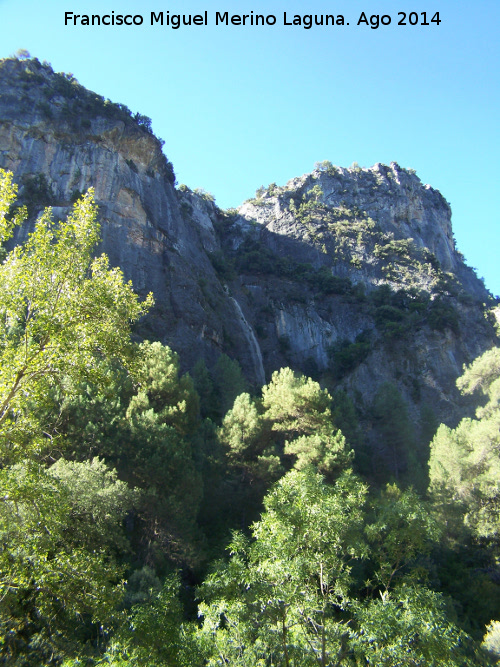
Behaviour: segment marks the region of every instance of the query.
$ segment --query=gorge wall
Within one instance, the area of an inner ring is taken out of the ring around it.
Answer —
[[[438,420],[453,424],[463,409],[454,383],[464,366],[498,341],[489,308],[493,305],[490,295],[456,249],[452,232],[450,206],[438,191],[421,183],[416,174],[397,165],[341,168],[326,163],[280,187],[273,183],[235,210],[219,211],[211,196],[182,186],[176,189],[172,166],[162,153],[162,144],[151,132],[148,120],[81,87],[73,77],[54,73],[50,66],[34,60],[7,59],[0,63],[0,167],[13,171],[20,188],[20,201],[28,205],[31,223],[17,233],[16,243],[24,239],[41,208],[51,204],[57,217],[64,217],[78,194],[93,186],[102,224],[102,248],[114,265],[119,265],[141,295],[153,291],[156,305],[139,329],[140,336],[160,340],[179,352],[183,367],[188,370],[201,357],[212,367],[222,352],[239,361],[247,378],[256,386],[263,384],[278,367],[289,365],[346,390],[360,408],[368,406],[378,388],[386,382],[396,383],[417,422],[423,404],[432,406]]]

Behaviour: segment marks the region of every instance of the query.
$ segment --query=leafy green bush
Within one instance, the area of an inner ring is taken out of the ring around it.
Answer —
[[[209,258],[211,262],[213,267],[219,276],[224,280],[231,280],[235,277],[234,264],[231,259],[226,257],[222,251],[216,251],[209,254]]]
[[[451,329],[454,333],[458,333],[459,329],[459,323],[457,311],[454,306],[443,298],[439,298],[434,300],[430,303],[427,315],[427,320],[432,329],[443,331],[447,329]]]
[[[262,251],[256,250],[251,250],[240,257],[239,256],[237,264],[239,270],[244,273],[261,274],[271,274],[275,273],[275,268],[271,252],[264,249]]]
[[[336,378],[340,379],[353,370],[367,358],[372,348],[371,336],[369,332],[363,332],[356,337],[354,343],[346,339],[338,341],[328,349],[328,353],[330,360],[330,367]]]
[[[323,294],[346,294],[352,292],[352,281],[348,278],[343,278],[333,275],[328,267],[322,267],[316,271],[311,272],[308,276],[308,281],[311,286]]]
[[[387,322],[400,322],[404,320],[405,316],[404,312],[402,310],[391,305],[383,305],[376,308],[375,313],[375,320],[378,325],[383,327]]]
[[[206,201],[212,203],[216,200],[213,194],[209,192],[202,188],[196,188],[195,187],[194,192],[196,194]]]
[[[22,193],[22,198],[28,208],[30,214],[34,213],[35,211],[53,204],[55,200],[55,196],[51,186],[50,186],[44,173],[39,173],[31,177],[29,177],[24,180]]]

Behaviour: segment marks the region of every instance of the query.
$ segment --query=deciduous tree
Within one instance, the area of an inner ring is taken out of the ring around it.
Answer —
[[[106,255],[94,258],[93,254],[99,238],[99,227],[92,189],[75,206],[66,221],[55,222],[50,208],[45,210],[35,224],[35,228],[24,245],[15,247],[7,256],[0,268],[0,449],[2,456],[11,459],[24,451],[27,442],[41,444],[42,424],[35,424],[27,409],[30,402],[43,403],[51,385],[62,382],[65,377],[73,379],[89,378],[96,382],[102,381],[99,360],[103,357],[121,359],[125,364],[130,353],[130,324],[140,318],[153,302],[151,294],[141,305],[130,283],[125,283],[121,270],[110,267]],[[5,241],[12,233],[13,226],[23,220],[23,213],[9,219],[8,212],[16,194],[10,174],[0,171],[0,241]]]

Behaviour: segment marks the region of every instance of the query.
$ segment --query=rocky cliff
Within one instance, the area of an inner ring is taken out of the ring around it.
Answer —
[[[182,186],[176,189],[172,166],[162,153],[162,142],[152,135],[149,120],[81,87],[71,76],[54,73],[49,65],[9,58],[0,63],[0,167],[12,170],[20,187],[20,199],[29,206],[31,224],[45,204],[53,206],[56,215],[63,217],[78,194],[94,186],[102,224],[102,248],[142,294],[152,290],[157,304],[139,331],[145,337],[160,339],[178,351],[185,369],[204,357],[210,368],[222,352],[238,360],[250,381],[259,386],[279,366],[290,365],[347,390],[359,406],[368,405],[379,387],[387,381],[397,384],[416,420],[423,404],[431,404],[439,420],[454,422],[459,414],[454,382],[464,366],[496,342],[495,330],[487,312],[492,303],[489,294],[455,247],[451,225],[451,208],[441,194],[398,165],[342,168],[323,162],[315,170],[280,187],[275,184],[261,189],[237,210],[220,211],[209,195]],[[29,232],[29,225],[18,233],[18,242]]]

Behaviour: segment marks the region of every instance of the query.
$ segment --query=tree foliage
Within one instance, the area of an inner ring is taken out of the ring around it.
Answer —
[[[476,419],[465,418],[453,429],[441,424],[431,444],[429,467],[429,493],[444,530],[446,552],[441,555],[439,572],[444,585],[457,599],[464,610],[465,621],[480,637],[484,632],[484,624],[500,615],[500,588],[498,582],[498,568],[500,550],[500,349],[494,348],[477,359],[467,368],[457,384],[464,394],[480,392],[482,401],[476,411]]]
[[[384,595],[394,588],[396,582],[402,581],[408,583],[426,578],[426,571],[418,561],[430,553],[432,547],[437,541],[440,535],[440,528],[430,509],[429,505],[421,500],[414,490],[410,488],[402,492],[395,484],[386,487],[372,504],[372,510],[365,531],[370,547],[370,558],[374,565],[372,586],[374,590],[380,590]]]
[[[322,389],[318,383],[287,368],[273,373],[270,383],[262,388],[262,399],[254,399],[248,394],[242,394],[235,401],[233,407],[225,416],[220,431],[220,438],[227,448],[230,460],[243,462],[256,473],[268,471],[270,479],[291,466],[302,469],[312,464],[322,473],[333,478],[350,464],[352,455],[340,430],[333,424],[331,410],[332,399],[327,390]]]
[[[227,566],[222,566],[202,585],[201,594],[208,601],[200,605],[203,622],[201,635],[210,658],[208,664],[260,665],[327,664],[338,659],[343,651],[343,638],[347,631],[341,613],[348,606],[351,562],[366,551],[361,529],[362,507],[366,491],[365,487],[347,472],[337,482],[336,487],[326,486],[312,469],[302,471],[291,471],[280,480],[265,500],[265,511],[261,520],[252,526],[254,542],[250,543],[241,535],[236,535],[230,547],[231,559]]]
[[[376,426],[382,437],[382,458],[394,473],[396,481],[400,484],[407,476],[408,469],[411,465],[413,479],[418,481],[418,460],[415,454],[416,445],[414,428],[409,418],[406,404],[396,385],[386,382],[379,388],[374,397],[372,405],[372,412]]]
[[[15,456],[24,443],[19,435],[25,432],[38,435],[33,440],[40,442],[39,434],[44,425],[32,425],[26,409],[29,402],[44,403],[50,385],[62,382],[64,377],[75,379],[86,378],[101,382],[99,360],[104,356],[125,362],[130,354],[130,324],[143,315],[152,303],[151,295],[141,305],[130,283],[125,283],[120,269],[110,269],[106,255],[92,258],[99,236],[96,207],[91,189],[75,206],[66,221],[55,223],[50,209],[45,210],[35,224],[35,228],[24,245],[14,247],[0,267],[0,439],[2,455]],[[11,235],[13,224],[23,221],[23,214],[9,220],[6,214],[15,194],[10,177],[3,171],[0,175],[0,229],[4,240]]]
[[[500,357],[497,349],[472,364],[458,383],[463,392],[482,391],[483,401],[474,419],[463,420],[456,429],[440,428],[433,441],[430,465],[430,492],[434,510],[412,489],[391,485],[368,494],[368,487],[351,469],[353,454],[338,426],[344,427],[356,447],[361,440],[354,406],[342,391],[332,396],[316,382],[287,368],[275,372],[259,396],[251,395],[237,363],[222,354],[210,372],[202,362],[194,368],[194,380],[183,374],[177,353],[157,342],[131,343],[130,326],[150,307],[152,296],[141,304],[119,270],[109,268],[106,256],[93,258],[100,233],[91,191],[76,204],[66,221],[55,222],[49,209],[42,213],[26,243],[3,255],[0,278],[0,662],[18,667],[51,666],[199,667],[203,665],[392,667],[488,665],[498,660],[498,623],[489,619],[498,618],[494,578],[498,568],[498,526]],[[421,483],[414,431],[397,388],[385,384],[374,398],[370,412],[386,442],[385,454],[401,481]],[[11,210],[17,190],[9,174],[0,170],[0,241],[6,241],[27,212]],[[466,608],[468,595],[455,589],[469,587],[468,597],[485,597],[484,609],[477,615],[455,604],[459,618],[475,616],[477,638],[484,636],[482,652],[456,624],[453,604],[430,585],[449,591]],[[235,528],[228,558],[215,562],[199,589],[199,621],[195,623],[194,581],[200,582],[210,553],[220,553],[230,528]],[[309,209],[321,205],[313,188]],[[182,577],[172,571],[182,565]]]
[[[500,548],[500,379],[500,349],[494,348],[471,364],[456,384],[465,394],[480,390],[486,398],[487,403],[476,410],[476,419],[464,418],[454,430],[441,424],[431,445],[431,454],[429,463],[430,477],[430,491],[443,515],[447,515],[458,530],[460,524],[471,530],[476,539],[490,541]]]
[[[81,382],[60,405],[59,428],[63,438],[70,444],[72,455],[80,460],[96,455],[104,457],[113,464],[129,482],[143,491],[135,520],[134,539],[150,564],[156,564],[168,557],[187,558],[192,549],[192,541],[198,532],[195,523],[203,491],[203,483],[195,461],[194,436],[199,426],[198,411],[198,398],[188,375],[181,375],[178,355],[160,342],[144,342],[133,346],[133,382],[121,366],[103,362],[101,372],[108,378],[105,387]]]
[[[123,593],[123,569],[117,560],[118,552],[127,547],[121,526],[124,517],[135,501],[135,494],[98,460],[87,463],[69,463],[61,460],[49,469],[29,461],[0,470],[1,502],[0,507],[0,655],[9,665],[37,664],[37,660],[52,660],[80,650],[82,644],[111,627],[117,618],[117,605]]]
[[[139,382],[137,390],[131,397],[125,414],[123,439],[118,444],[117,455],[126,458],[131,477],[145,492],[142,510],[145,532],[143,539],[150,545],[149,556],[157,560],[168,554],[173,558],[188,558],[190,543],[197,533],[195,522],[202,494],[202,479],[195,465],[192,443],[188,436],[198,427],[198,399],[189,376],[180,376],[178,355],[159,343],[144,342],[139,346],[136,375]]]
[[[125,515],[137,501],[136,494],[98,459],[80,463],[63,461],[55,443],[54,420],[49,414],[54,402],[52,389],[56,388],[66,396],[84,379],[103,389],[107,381],[103,359],[131,363],[130,324],[140,317],[153,301],[151,296],[141,304],[130,283],[125,283],[120,269],[110,269],[106,256],[92,257],[100,234],[91,190],[75,206],[65,221],[55,222],[49,208],[42,213],[24,246],[15,246],[0,266],[0,483],[0,654],[3,660],[15,665],[55,663],[112,627],[123,590],[123,568],[118,561],[129,547],[121,529]],[[9,213],[16,193],[10,174],[0,171],[0,232],[2,242],[11,237],[14,225],[23,222],[27,212]],[[60,459],[50,467],[39,462],[48,451]]]
[[[352,645],[355,661],[346,664],[380,667],[397,667],[423,665],[430,667],[460,667],[464,665],[480,665],[473,652],[466,649],[468,639],[450,619],[445,601],[441,595],[421,586],[400,586],[392,593],[388,593],[366,604],[356,605],[355,614],[358,629],[352,640]]]
[[[482,645],[485,650],[489,653],[491,657],[495,662],[496,665],[500,664],[500,621],[492,621],[486,628],[487,631],[484,637]]]
[[[396,572],[427,550],[426,542],[434,530],[425,516],[425,510],[412,492],[398,493],[393,488],[380,507],[375,525],[366,524],[366,540],[364,507],[367,489],[350,471],[344,472],[333,485],[326,484],[310,466],[302,471],[289,471],[266,496],[263,518],[252,526],[252,542],[239,533],[235,535],[229,548],[231,555],[229,562],[218,567],[200,588],[202,625],[198,637],[208,665],[334,665],[371,665],[392,667],[423,665],[458,667],[465,664],[467,638],[450,619],[443,597],[413,581],[395,580]],[[367,596],[355,574],[362,561],[369,558],[376,563],[380,595]],[[396,507],[393,512],[387,505],[391,495]],[[415,520],[417,527],[413,536],[412,524]],[[384,539],[390,533],[389,545]]]

